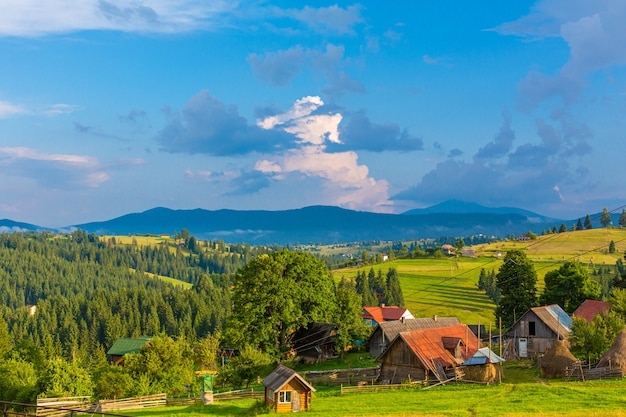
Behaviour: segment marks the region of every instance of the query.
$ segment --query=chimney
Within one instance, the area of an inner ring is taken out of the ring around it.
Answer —
[[[385,304],[383,303],[382,302],[380,306],[382,307],[380,308],[385,308]]]
[[[403,315],[400,319],[403,324],[405,323],[405,318]]]
[[[435,315],[434,314],[433,319],[436,323],[438,320],[438,319],[437,315]]]

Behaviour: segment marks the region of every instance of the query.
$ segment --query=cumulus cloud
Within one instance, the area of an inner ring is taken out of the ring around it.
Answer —
[[[377,180],[369,176],[368,166],[358,164],[358,156],[354,151],[329,153],[326,145],[341,143],[338,126],[342,119],[341,114],[313,114],[324,104],[319,97],[306,97],[296,102],[292,108],[286,112],[257,121],[258,125],[267,129],[282,129],[295,135],[298,139],[299,146],[269,160],[261,160],[256,163],[255,169],[275,180],[283,180],[290,175],[297,174],[322,180],[325,191],[322,197],[327,199],[326,203],[353,209],[364,209],[382,212],[391,210],[392,203],[388,199],[389,183],[384,180]]]
[[[275,86],[283,86],[287,85],[306,68],[322,74],[326,82],[323,92],[332,97],[340,96],[346,93],[362,93],[366,90],[362,83],[352,78],[345,70],[347,64],[344,57],[345,47],[328,43],[324,50],[308,49],[298,45],[288,49],[274,52],[268,52],[264,54],[251,54],[247,57],[253,71],[258,78]]]
[[[577,165],[578,157],[592,151],[586,141],[585,130],[581,125],[576,128],[570,127],[570,119],[564,114],[550,122],[540,119],[536,119],[536,130],[538,141],[533,143],[525,143],[513,148],[514,133],[510,116],[506,111],[503,115],[503,124],[493,141],[480,148],[471,161],[456,160],[451,153],[448,159],[441,162],[421,179],[419,183],[396,194],[391,199],[419,202],[421,204],[432,204],[451,198],[463,199],[489,205],[515,204],[526,207],[530,202],[557,202],[568,198],[567,192],[587,180],[588,170],[583,166]]]
[[[504,156],[510,151],[513,142],[515,138],[515,134],[511,127],[511,116],[506,110],[503,114],[503,123],[498,133],[492,142],[490,142],[480,148],[476,155],[477,158],[482,159],[498,158]]]
[[[569,59],[556,74],[550,75],[532,71],[518,85],[519,101],[520,109],[531,110],[550,98],[558,97],[567,105],[577,99],[585,87],[587,75],[595,71],[617,65],[621,66],[626,65],[626,27],[623,23],[626,19],[626,4],[621,0],[608,0],[593,2],[585,0],[542,0],[535,6],[530,14],[515,21],[503,24],[493,29],[499,33],[537,39],[548,37],[560,37],[568,44],[570,53]]]
[[[131,2],[119,0],[48,0],[43,2],[36,0],[5,0],[0,3],[0,36],[32,37],[87,30],[114,30],[128,32],[142,32],[167,33],[184,32],[199,29],[211,29],[217,26],[220,18],[231,12],[236,5],[231,2],[221,0],[206,2],[191,0],[170,1],[164,0],[143,0],[139,2]]]
[[[347,34],[351,35],[355,33],[354,27],[364,22],[361,12],[361,5],[353,5],[343,8],[337,5],[331,6],[318,8],[307,6],[301,9],[283,9],[285,10],[276,9],[276,14],[279,18],[283,16],[292,18],[305,24],[310,28],[318,32],[325,33],[333,33],[343,35]]]
[[[358,112],[353,115],[342,129],[342,136],[344,147],[349,149],[358,150],[366,150],[374,152],[393,151],[408,151],[423,150],[423,143],[422,139],[411,135],[406,129],[403,129],[395,123],[388,122],[383,124],[378,124],[373,122],[362,112]]]
[[[94,188],[109,180],[110,176],[103,165],[94,157],[81,155],[61,154],[53,154],[41,152],[30,148],[20,147],[0,147],[0,172],[5,175],[31,178],[46,187],[56,189],[69,189],[77,187],[89,187]],[[130,161],[134,165],[138,161]]]
[[[254,152],[274,152],[292,146],[292,136],[282,131],[263,129],[255,125],[249,125],[245,118],[240,115],[236,107],[227,105],[218,99],[210,95],[208,91],[203,90],[190,99],[185,105],[181,112],[168,112],[170,119],[169,123],[159,132],[156,138],[163,151],[174,153],[205,154],[217,156],[242,155]]]

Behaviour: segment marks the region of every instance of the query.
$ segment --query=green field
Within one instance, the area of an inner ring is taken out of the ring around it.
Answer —
[[[446,316],[457,316],[463,323],[474,324],[482,324],[496,332],[494,317],[495,304],[476,287],[481,269],[498,271],[501,264],[498,254],[504,255],[509,249],[522,249],[533,262],[538,275],[538,293],[542,291],[544,285],[543,280],[546,273],[559,267],[567,260],[580,261],[586,264],[590,269],[602,265],[613,266],[618,259],[622,258],[626,247],[626,229],[593,229],[583,231],[571,232],[542,236],[527,242],[505,241],[474,246],[478,258],[457,257],[396,260],[377,265],[337,270],[332,272],[337,280],[343,277],[354,278],[358,271],[381,270],[384,274],[391,266],[397,269],[405,301],[405,305],[415,317]],[[616,244],[616,253],[608,254],[608,247],[611,240]]]
[[[547,380],[540,378],[537,371],[527,362],[512,362],[506,364],[504,372],[505,380],[502,384],[482,385],[459,383],[423,390],[421,386],[414,386],[404,389],[367,393],[353,393],[341,395],[338,387],[318,387],[312,401],[311,411],[304,413],[308,416],[383,416],[397,417],[402,416],[490,417],[500,416],[523,417],[529,416],[616,417],[626,417],[626,380],[580,381]],[[228,416],[262,415],[268,411],[260,405],[260,400],[240,400],[218,403],[206,406],[189,406],[171,407],[126,413],[134,416],[159,417],[184,415],[194,417],[211,415]]]

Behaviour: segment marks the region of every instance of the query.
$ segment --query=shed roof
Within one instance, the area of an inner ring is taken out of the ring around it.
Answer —
[[[310,384],[295,371],[281,364],[280,364],[263,380],[262,384],[273,391],[279,391],[286,385],[295,378],[299,380],[305,387],[312,391],[316,391]]]
[[[484,347],[479,349],[468,359],[462,364],[469,366],[476,365],[482,365],[496,363],[504,362],[505,360],[496,354],[490,349],[488,347]]]
[[[584,318],[587,322],[591,323],[594,317],[600,314],[606,313],[610,307],[610,303],[604,301],[592,300],[587,299],[573,312],[573,316],[580,318]]]
[[[567,336],[571,331],[572,318],[557,304],[553,304],[551,305],[531,308],[532,311],[556,334]]]
[[[107,352],[107,355],[117,355],[122,356],[129,353],[135,353],[148,344],[153,337],[147,336],[141,336],[137,338],[118,338]]]
[[[432,368],[431,363],[436,363],[444,367],[448,367],[460,364],[473,355],[480,348],[480,343],[477,338],[465,324],[460,325],[409,331],[400,333],[392,343],[392,345],[402,340],[428,369]],[[462,358],[455,358],[446,348],[446,344],[444,340],[449,341],[455,339],[462,344],[461,354]],[[390,350],[388,349],[379,356],[379,360]]]
[[[462,324],[458,318],[454,317],[435,317],[431,318],[413,318],[402,320],[383,322],[379,323],[374,330],[370,339],[373,338],[376,333],[382,332],[387,340],[393,340],[400,332],[413,330],[417,330],[429,328],[444,327]]]

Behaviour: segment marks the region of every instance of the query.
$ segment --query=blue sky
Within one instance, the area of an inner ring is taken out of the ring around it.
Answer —
[[[355,210],[396,213],[457,198],[490,206],[516,206],[560,218],[574,218],[624,205],[626,145],[626,1],[612,0],[342,2],[147,0],[5,0],[0,3],[0,217],[54,227],[103,220],[160,206],[178,209],[287,209],[315,205],[334,205]]]

